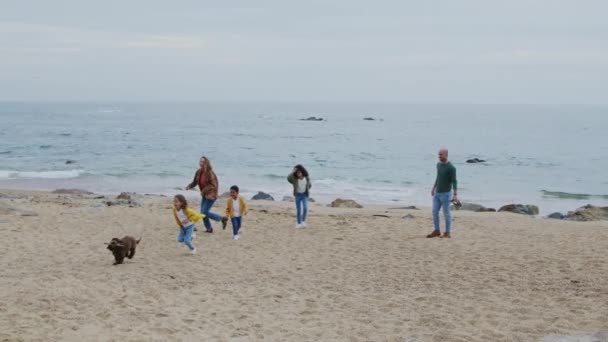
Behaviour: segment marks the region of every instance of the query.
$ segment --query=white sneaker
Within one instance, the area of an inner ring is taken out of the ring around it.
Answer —
[[[302,228],[306,228],[307,227],[307,223],[305,222],[302,223]]]
[[[238,235],[234,235],[233,237],[233,241],[234,239],[235,241],[240,239],[240,235],[236,234]]]
[[[197,249],[195,248],[191,250],[190,249],[190,254],[194,255],[195,253],[196,255]]]
[[[302,224],[296,224],[296,228],[298,229],[303,228]]]

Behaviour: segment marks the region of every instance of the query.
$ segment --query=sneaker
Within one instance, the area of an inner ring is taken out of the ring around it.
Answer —
[[[302,224],[296,224],[296,227],[297,229],[304,228]]]
[[[445,232],[441,237],[444,238],[451,238],[451,234],[449,232]]]
[[[307,223],[305,222],[302,223],[302,228],[306,228],[307,227]]]
[[[208,228],[210,229],[206,229],[205,233],[213,233],[213,228]]]
[[[195,253],[196,255],[197,249],[195,248],[191,250],[190,249],[190,254],[194,255]]]
[[[227,217],[222,217],[221,219],[222,225],[222,229],[225,230],[227,225],[228,219]]]
[[[428,238],[440,237],[441,235],[440,231],[438,231],[434,230],[433,232],[427,235],[427,239]]]
[[[234,235],[233,238],[233,240],[236,240],[234,241],[239,240],[240,236],[241,235],[236,234],[238,235]]]

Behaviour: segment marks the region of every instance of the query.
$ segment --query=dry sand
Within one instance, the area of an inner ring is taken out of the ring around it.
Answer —
[[[193,256],[175,242],[177,231],[170,210],[171,198],[148,197],[142,207],[104,206],[92,196],[72,196],[2,190],[0,218],[2,275],[0,279],[0,341],[11,341],[373,341],[539,341],[567,336],[595,335],[600,340],[608,327],[608,222],[576,223],[533,218],[511,214],[455,212],[454,239],[424,239],[432,224],[429,210],[390,210],[386,208],[338,209],[311,204],[309,229],[295,230],[292,203],[251,203],[253,210],[244,219],[242,240],[232,241],[229,227],[225,232],[217,225],[214,235],[200,233],[195,242],[200,253]],[[135,257],[124,265],[112,266],[113,258],[103,243],[126,234],[144,235]],[[7,207],[36,212],[39,216],[22,216]],[[372,214],[387,214],[390,218],[376,217]],[[402,219],[409,212],[414,218]]]

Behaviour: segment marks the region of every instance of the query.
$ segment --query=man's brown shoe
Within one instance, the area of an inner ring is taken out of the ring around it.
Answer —
[[[442,237],[443,238],[451,238],[451,237],[450,233],[446,232],[445,232]]]
[[[426,236],[428,237],[426,238],[430,238],[439,237],[441,236],[441,233],[438,231],[434,231]]]

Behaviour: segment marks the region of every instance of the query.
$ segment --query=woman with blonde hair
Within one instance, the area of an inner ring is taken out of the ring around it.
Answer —
[[[219,215],[210,211],[218,197],[218,192],[219,186],[217,177],[208,158],[204,156],[202,156],[199,161],[199,168],[195,173],[193,181],[185,187],[187,191],[198,186],[202,197],[200,209],[201,214],[205,215],[203,222],[207,233],[213,233],[213,228],[209,219],[220,222],[225,226],[227,222]]]

